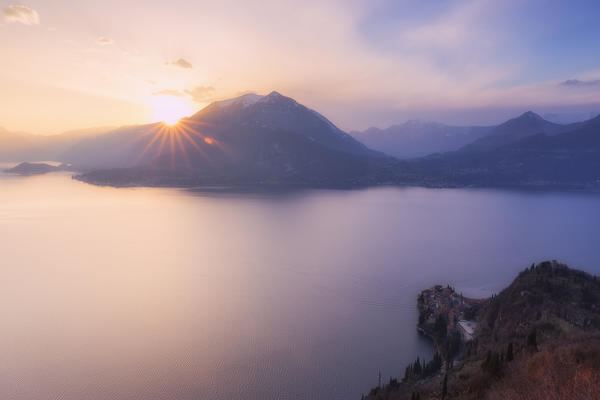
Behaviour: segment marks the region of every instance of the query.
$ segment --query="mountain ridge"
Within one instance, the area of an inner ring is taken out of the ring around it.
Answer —
[[[172,127],[159,124],[132,128],[112,134],[113,143],[103,136],[86,142],[87,150],[110,154],[114,157],[106,163],[96,162],[100,167],[83,174],[78,178],[92,182],[119,185],[141,184],[158,185],[193,185],[211,183],[337,185],[380,181],[375,176],[386,176],[385,166],[393,162],[391,158],[368,148],[338,128],[321,114],[276,91],[264,96],[248,94],[229,100],[214,102],[191,116],[182,119]],[[77,165],[78,161],[68,156],[65,160]],[[89,162],[94,159],[93,155],[80,160]],[[119,145],[127,137],[127,146]]]

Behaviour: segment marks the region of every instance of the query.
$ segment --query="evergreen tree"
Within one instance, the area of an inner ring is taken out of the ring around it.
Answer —
[[[444,400],[447,395],[447,387],[448,373],[446,372],[443,383],[442,390],[442,400]]]
[[[413,370],[414,373],[417,377],[421,375],[422,373],[422,366],[418,357],[414,365]]]
[[[506,361],[509,362],[513,360],[514,359],[513,350],[513,344],[511,341],[508,345],[506,356]]]
[[[527,340],[527,346],[537,350],[537,342],[536,331],[534,330],[528,335]]]
[[[408,381],[410,378],[412,374],[411,365],[409,364],[406,368],[405,370],[404,381]]]

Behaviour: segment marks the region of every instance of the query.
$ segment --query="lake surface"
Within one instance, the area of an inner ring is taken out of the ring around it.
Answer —
[[[431,357],[429,342],[417,334],[416,294],[435,283],[450,284],[467,295],[485,296],[506,286],[520,270],[534,262],[553,258],[593,273],[600,273],[600,195],[564,193],[530,193],[490,190],[443,190],[416,188],[383,188],[349,191],[288,191],[265,193],[217,193],[171,189],[121,189],[97,187],[73,180],[65,172],[32,177],[0,176],[0,398],[17,400],[192,399],[357,399],[377,383],[378,370],[386,381],[391,376],[401,376],[407,363],[418,357]]]

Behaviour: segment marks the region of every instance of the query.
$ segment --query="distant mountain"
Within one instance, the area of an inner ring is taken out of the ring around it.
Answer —
[[[412,165],[418,171],[418,175],[434,184],[445,185],[502,186],[584,188],[600,189],[600,116],[585,122],[564,126],[552,124],[548,125],[543,121],[533,122],[551,128],[550,133],[540,133],[528,135],[518,139],[509,134],[515,140],[507,144],[485,150],[473,150],[474,146],[470,149],[431,156],[412,161]]]
[[[63,164],[58,166],[52,165],[45,163],[35,163],[23,162],[12,168],[7,169],[3,172],[26,176],[44,174],[46,173],[67,170],[69,166]]]
[[[320,114],[275,91],[265,96],[250,94],[228,100],[213,103],[192,116],[181,120],[172,128],[162,123],[124,128],[83,141],[67,152],[62,160],[95,171],[82,175],[81,179],[96,183],[115,185],[191,185],[207,183],[268,183],[328,185],[333,184],[354,184],[378,181],[390,170],[384,167],[396,161],[368,148],[338,128]]]
[[[111,128],[94,128],[70,131],[54,135],[38,135],[22,132],[12,132],[0,127],[0,161],[39,161],[58,160],[64,152],[76,143],[86,137],[108,131]]]
[[[460,151],[470,152],[487,151],[493,150],[518,141],[529,136],[539,134],[555,135],[572,129],[579,124],[563,125],[553,123],[544,119],[533,111],[529,111],[516,118],[511,119],[491,129],[486,136],[476,140],[473,142],[462,147]]]
[[[354,131],[350,134],[366,145],[371,148],[402,159],[420,157],[434,153],[441,153],[456,150],[488,134],[494,127],[466,126],[451,126],[439,123],[411,120],[399,125],[394,125],[385,129],[371,128],[364,131]]]
[[[0,127],[0,161],[21,161],[29,158],[29,156],[34,154],[40,150],[41,141],[34,135],[22,132],[12,132]]]
[[[600,117],[568,125],[554,124],[529,111],[496,127],[453,127],[432,123],[410,122],[387,132],[375,131],[365,133],[413,146],[401,151],[406,155],[420,148],[439,152],[423,157],[402,161],[369,148],[341,130],[320,114],[276,92],[264,96],[250,94],[214,103],[172,126],[162,123],[131,126],[105,131],[77,132],[49,137],[0,131],[0,153],[11,161],[52,160],[70,164],[76,170],[84,172],[78,178],[91,183],[119,186],[193,186],[211,184],[263,184],[325,186],[346,186],[388,184],[447,187],[477,186],[482,187],[553,187],[599,190],[600,186]],[[455,151],[441,152],[444,146],[455,146],[473,136],[479,138]]]
[[[253,94],[245,95],[234,99],[213,103],[192,116],[189,120],[204,125],[203,129],[214,127],[211,131],[216,137],[231,140],[242,139],[247,136],[260,135],[270,131],[283,131],[300,135],[312,141],[331,149],[351,154],[364,155],[374,155],[377,154],[341,130],[319,113],[300,104],[288,97],[283,96],[277,92],[273,92],[266,96],[260,96]]]

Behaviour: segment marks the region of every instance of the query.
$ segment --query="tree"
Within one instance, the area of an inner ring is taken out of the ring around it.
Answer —
[[[501,372],[502,364],[500,356],[497,352],[488,351],[486,359],[482,365],[482,369],[492,375],[496,376],[500,376]]]
[[[527,337],[527,346],[537,351],[537,341],[536,332],[534,329]]]
[[[420,376],[422,373],[422,366],[419,358],[418,357],[413,367],[413,371],[416,376]]]
[[[506,356],[507,363],[513,360],[514,359],[513,350],[513,344],[511,341],[508,345]]]
[[[443,383],[442,390],[442,400],[444,400],[447,395],[447,387],[448,373],[446,372]]]

